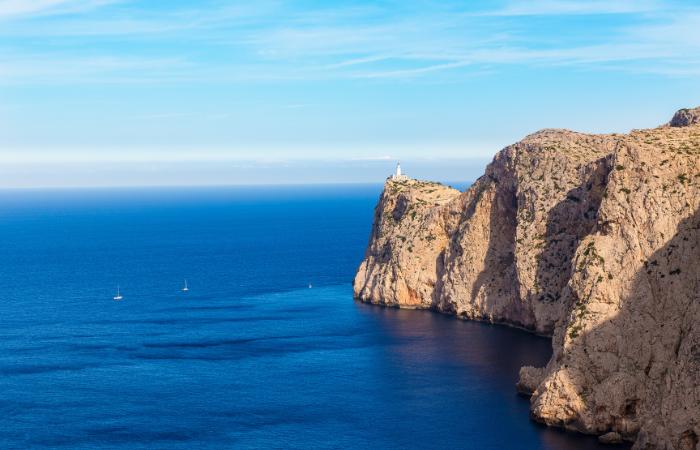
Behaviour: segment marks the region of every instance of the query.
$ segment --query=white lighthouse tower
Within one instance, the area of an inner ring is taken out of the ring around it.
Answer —
[[[395,173],[391,176],[391,179],[395,181],[401,181],[409,179],[406,175],[402,174],[401,166],[399,161],[397,164]]]

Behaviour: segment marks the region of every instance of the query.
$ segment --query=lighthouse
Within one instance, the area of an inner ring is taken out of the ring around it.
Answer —
[[[392,180],[397,181],[407,180],[408,178],[406,175],[402,174],[401,165],[400,167],[400,162],[398,162],[396,167],[396,171],[395,172],[391,177]]]

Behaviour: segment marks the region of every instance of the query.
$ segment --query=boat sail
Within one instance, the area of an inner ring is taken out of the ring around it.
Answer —
[[[122,300],[123,298],[123,297],[120,293],[120,288],[118,284],[117,288],[117,292],[115,296],[114,295],[113,300],[118,301]]]

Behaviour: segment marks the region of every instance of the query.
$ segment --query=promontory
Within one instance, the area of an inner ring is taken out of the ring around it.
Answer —
[[[552,337],[553,355],[545,368],[523,367],[517,389],[531,397],[531,417],[545,424],[600,436],[602,441],[633,440],[635,449],[700,450],[700,108],[679,110],[669,123],[652,129],[634,130],[627,134],[592,135],[557,129],[545,129],[499,151],[480,178],[463,192],[435,183],[401,177],[388,179],[376,209],[369,245],[354,282],[355,297],[362,301],[396,307],[431,309],[469,319],[507,324]]]

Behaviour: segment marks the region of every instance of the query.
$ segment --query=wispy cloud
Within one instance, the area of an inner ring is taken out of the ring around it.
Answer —
[[[379,155],[377,156],[373,156],[357,157],[349,159],[352,161],[394,161],[397,159],[389,155]]]
[[[661,7],[657,1],[633,0],[535,0],[525,1],[521,0],[510,2],[500,9],[490,10],[476,13],[476,15],[491,16],[524,16],[573,15],[593,15],[626,14],[648,12],[657,10]]]
[[[131,83],[204,82],[231,83],[261,81],[271,82],[322,79],[418,79],[444,76],[473,76],[505,66],[587,66],[587,70],[634,70],[667,75],[697,72],[700,62],[700,9],[652,0],[554,0],[510,1],[495,9],[470,9],[457,2],[399,4],[307,9],[300,10],[283,1],[264,0],[253,5],[222,6],[219,2],[205,2],[205,7],[179,6],[163,11],[129,3],[110,9],[115,0],[0,0],[0,33],[5,43],[0,45],[0,83]],[[606,29],[569,27],[565,21],[550,27],[533,26],[529,21],[532,16],[561,20],[582,15],[620,15],[630,19],[605,23]],[[105,14],[86,13],[102,6],[108,10]],[[87,35],[94,39],[88,42],[78,40]]]
[[[0,0],[0,19],[7,18],[54,14],[61,14],[82,12],[112,3],[114,3],[119,0]]]
[[[42,83],[53,82],[57,83],[74,82],[85,83],[98,82],[112,82],[119,80],[126,82],[152,82],[174,76],[178,69],[187,65],[181,60],[173,58],[153,58],[118,56],[84,56],[77,57],[70,55],[43,54],[25,55],[11,53],[0,54],[0,82],[11,83]]]
[[[360,73],[356,75],[359,78],[401,78],[418,76],[428,73],[460,68],[472,64],[472,61],[468,60],[457,61],[408,69],[403,69],[384,71],[376,71],[365,73]]]

